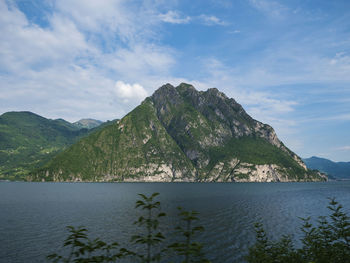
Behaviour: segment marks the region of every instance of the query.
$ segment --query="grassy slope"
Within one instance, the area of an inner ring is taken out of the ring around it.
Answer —
[[[136,168],[153,163],[159,164],[170,162],[175,169],[184,169],[190,172],[193,168],[191,162],[188,161],[183,153],[174,141],[168,134],[157,118],[154,109],[150,100],[147,100],[136,108],[117,123],[100,130],[81,140],[57,156],[40,170],[34,173],[38,175],[34,180],[39,180],[45,176],[47,170],[51,171],[51,175],[59,176],[59,180],[72,180],[75,178],[80,178],[84,180],[98,180],[100,176],[118,175],[118,177],[110,178],[110,180],[121,180],[128,177],[137,177],[145,174],[127,173],[132,168]],[[51,178],[45,178],[47,181]]]
[[[275,164],[280,166],[286,168],[285,172],[287,172],[290,178],[301,180],[307,175],[311,179],[317,176],[315,172],[311,171],[306,171],[288,154],[265,140],[258,137],[251,136],[247,136],[238,139],[234,138],[227,142],[224,147],[213,147],[209,149],[210,161],[207,168],[208,170],[212,169],[217,162],[226,160],[233,156],[237,157],[242,162],[244,162],[258,165],[265,164]]]
[[[29,112],[9,112],[0,116],[0,179],[22,180],[25,175],[34,168],[39,167],[49,160],[60,151],[67,146],[72,144],[88,132],[86,129],[80,130],[70,123],[63,120],[50,120]]]

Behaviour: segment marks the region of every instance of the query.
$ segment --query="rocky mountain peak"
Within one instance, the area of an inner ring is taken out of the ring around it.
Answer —
[[[175,87],[170,84],[165,84],[155,91],[151,97],[151,100],[159,107],[160,105],[164,105],[168,103],[177,105],[181,99],[179,94]]]
[[[221,92],[216,88],[215,87],[213,88],[209,88],[206,92],[211,95],[216,96],[218,96],[224,99],[227,98],[225,94]]]
[[[174,93],[178,93],[177,92],[174,86],[168,83],[164,85],[163,85],[155,91],[152,97],[159,97],[159,96],[163,98],[168,97],[172,95],[174,95]]]
[[[191,92],[198,93],[198,92],[193,85],[186,83],[183,83],[179,84],[176,88],[180,93],[185,92]]]
[[[118,122],[94,133],[58,156],[38,173],[35,178],[59,180],[63,179],[68,180],[136,181],[258,181],[323,180],[319,175],[309,172],[299,157],[281,143],[272,127],[255,120],[247,114],[241,105],[215,88],[204,91],[198,91],[191,84],[182,83],[176,87],[170,84],[163,85],[137,107]]]

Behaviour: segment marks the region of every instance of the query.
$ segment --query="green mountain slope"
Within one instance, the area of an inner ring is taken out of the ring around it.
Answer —
[[[313,156],[313,157],[308,158],[304,159],[303,160],[309,169],[316,169],[327,174],[332,177],[336,179],[350,179],[350,162],[334,162],[330,160],[323,158]]]
[[[8,112],[0,116],[0,179],[23,180],[24,176],[28,175],[29,171],[44,164],[64,148],[72,144],[88,133],[88,129],[81,129],[70,123],[62,119],[50,120],[30,112]]]
[[[281,143],[272,128],[251,118],[237,102],[228,98],[216,89],[210,89],[204,92],[197,91],[193,86],[184,83],[175,88],[169,84],[164,85],[140,105],[119,121],[81,140],[68,149],[58,155],[43,167],[31,174],[30,180],[61,181],[211,181],[287,181],[326,180],[320,174],[307,169],[301,159]]]
[[[154,177],[156,181],[163,180],[173,180],[177,177],[186,178],[190,178],[194,176],[194,167],[162,125],[156,116],[156,112],[150,99],[146,99],[143,103],[118,122],[90,135],[77,143],[56,157],[37,173],[33,180],[76,181],[94,181],[105,180],[109,181],[132,180],[143,180],[149,176]]]

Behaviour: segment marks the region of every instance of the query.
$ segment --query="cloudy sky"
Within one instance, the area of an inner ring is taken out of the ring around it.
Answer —
[[[308,0],[211,0],[192,1],[162,0],[133,1],[129,0],[24,0],[12,1],[0,0],[0,112],[28,110],[48,118],[63,118],[71,122],[86,117],[104,120],[109,120],[122,117],[164,83],[176,85],[182,82],[190,83],[200,90],[216,87],[240,103],[252,117],[273,126],[281,140],[290,148],[302,157],[319,156],[338,161],[350,161],[350,1]]]

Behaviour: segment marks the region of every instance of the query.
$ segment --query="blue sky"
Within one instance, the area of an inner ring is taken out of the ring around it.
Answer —
[[[302,157],[319,156],[336,161],[350,161],[350,1],[296,0],[291,1],[245,0],[228,1],[224,0],[204,1],[149,0],[145,1],[101,0],[97,1],[75,0],[24,0],[12,1],[0,0],[0,112],[29,110],[48,118],[62,118],[72,121],[88,117],[104,120],[120,118],[136,106],[162,84],[169,83],[176,85],[182,82],[190,83],[200,90],[216,87],[241,104],[252,117],[274,127],[280,139],[290,148]]]

